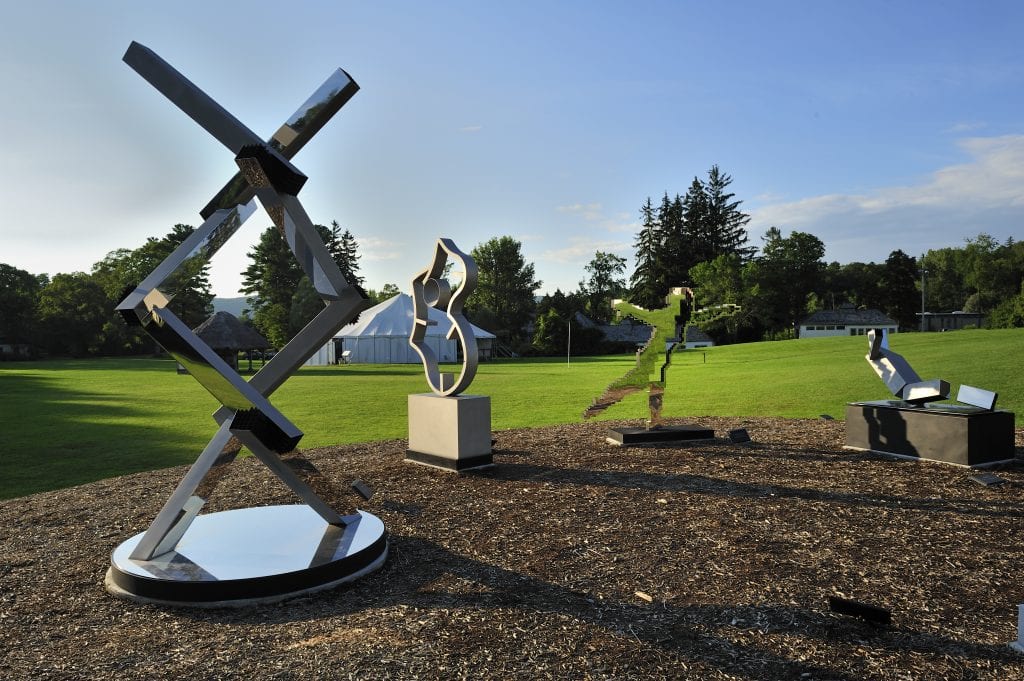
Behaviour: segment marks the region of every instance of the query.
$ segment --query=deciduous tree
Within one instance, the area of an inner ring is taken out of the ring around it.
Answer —
[[[534,265],[526,262],[521,251],[521,243],[509,236],[494,237],[470,251],[479,271],[477,288],[467,302],[467,309],[473,317],[474,321],[506,341],[517,341],[523,339],[524,329],[535,308],[534,291],[541,286],[541,282],[535,279]],[[494,328],[487,328],[486,323],[491,323]]]

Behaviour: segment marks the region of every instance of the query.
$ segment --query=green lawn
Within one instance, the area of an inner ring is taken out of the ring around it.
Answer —
[[[216,429],[210,416],[218,405],[191,377],[177,374],[170,360],[105,359],[0,364],[0,409],[4,431],[0,439],[0,498],[7,498],[127,473],[192,462]],[[664,415],[765,415],[813,417],[826,413],[841,419],[847,401],[888,398],[885,388],[863,359],[868,343],[862,336],[737,345],[676,353],[668,377]],[[420,365],[354,365],[303,369],[272,396],[272,402],[305,432],[302,447],[406,437],[406,395],[427,390]],[[469,392],[491,396],[494,429],[574,422],[606,385],[632,367],[632,355],[594,358],[509,360],[483,363]],[[891,347],[906,356],[923,378],[944,378],[956,388],[963,382],[1000,392],[999,406],[1019,413],[1024,406],[1024,329],[895,335]],[[599,419],[632,419],[646,416],[645,396],[639,392],[606,411]]]

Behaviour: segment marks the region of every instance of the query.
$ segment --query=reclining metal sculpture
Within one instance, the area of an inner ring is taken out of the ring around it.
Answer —
[[[934,379],[923,381],[902,356],[889,349],[887,335],[882,329],[870,329],[867,334],[869,350],[865,358],[895,397],[911,405],[922,405],[930,402],[950,399],[950,384],[942,379]],[[997,393],[966,385],[962,385],[955,400],[963,403],[989,410],[994,410],[997,397]]]
[[[294,450],[303,433],[269,402],[268,397],[341,327],[369,305],[362,293],[345,280],[296,196],[306,179],[290,160],[360,88],[342,69],[336,70],[266,143],[151,50],[133,41],[123,60],[234,154],[239,171],[200,212],[206,220],[189,238],[124,298],[117,308],[128,323],[141,326],[223,405],[213,416],[220,427],[149,527],[132,549],[129,560],[140,564],[171,552],[192,524],[229,465],[244,445],[330,526],[342,528],[366,516],[341,499],[317,469]],[[187,263],[211,258],[255,210],[256,197],[265,208],[326,306],[247,383],[175,315],[158,287]]]

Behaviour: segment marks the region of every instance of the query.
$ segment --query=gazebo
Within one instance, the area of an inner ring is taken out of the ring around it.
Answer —
[[[238,368],[237,356],[240,351],[265,350],[273,347],[270,342],[253,329],[240,322],[234,315],[225,311],[218,311],[193,330],[197,336],[208,345],[237,372]],[[251,353],[249,359],[249,369],[252,369]]]

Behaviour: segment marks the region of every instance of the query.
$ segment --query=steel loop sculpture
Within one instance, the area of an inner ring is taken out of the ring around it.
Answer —
[[[442,396],[457,395],[464,391],[476,375],[479,358],[476,340],[470,323],[463,314],[463,307],[470,293],[475,289],[478,277],[478,271],[474,260],[460,250],[451,239],[441,238],[437,241],[431,264],[412,279],[414,320],[409,343],[421,358],[428,384],[435,393]],[[433,323],[429,319],[429,308],[445,311],[452,324],[445,338],[450,340],[457,337],[463,352],[463,363],[457,379],[452,373],[442,373],[439,368],[437,355],[425,341],[427,327]],[[443,276],[449,255],[463,267],[463,281],[453,293],[450,284]]]

